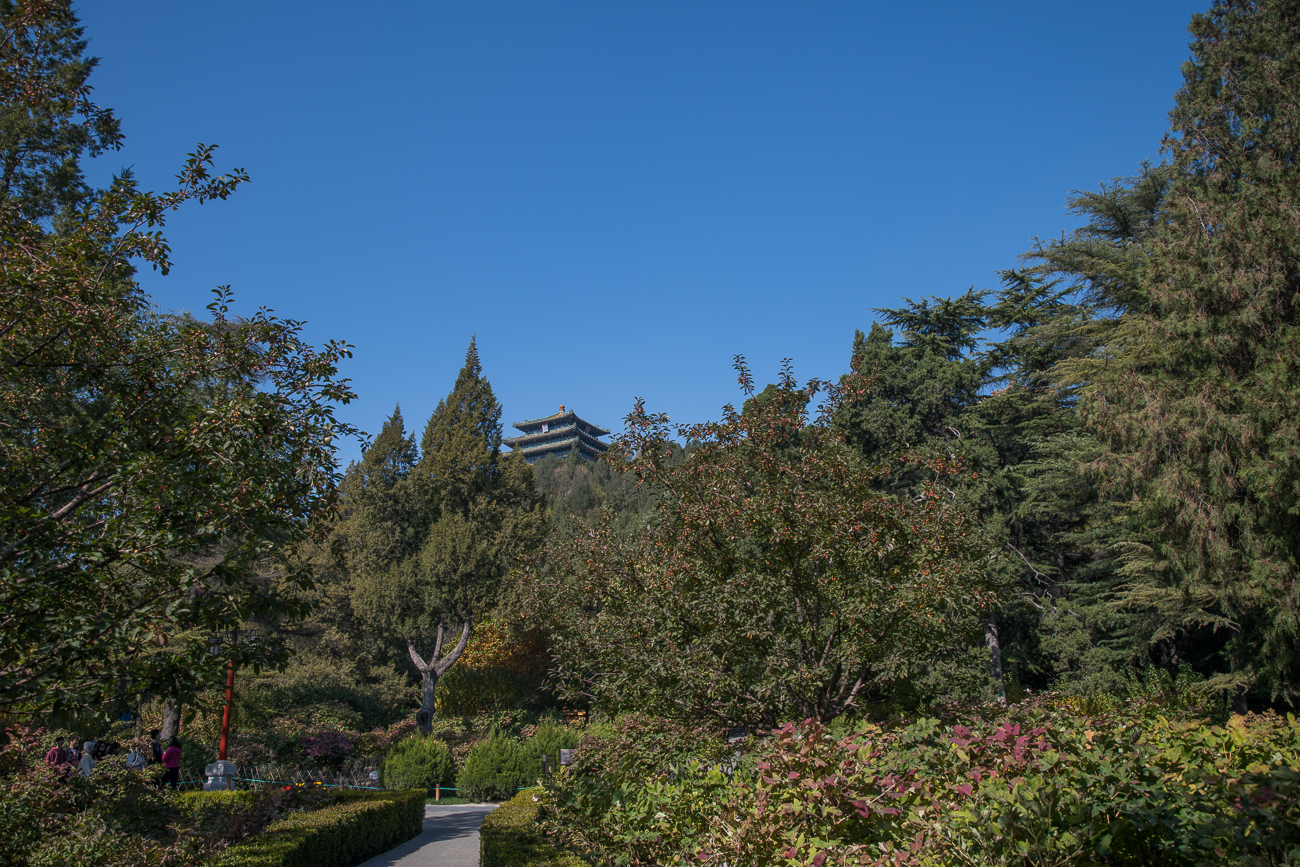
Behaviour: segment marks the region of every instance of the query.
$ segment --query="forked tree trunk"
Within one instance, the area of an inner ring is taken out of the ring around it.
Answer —
[[[471,629],[471,621],[468,615],[463,620],[460,638],[455,647],[444,657],[440,658],[444,636],[445,618],[439,621],[433,653],[427,663],[416,650],[412,642],[408,639],[408,652],[413,663],[422,676],[423,686],[423,705],[417,717],[421,733],[427,735],[431,733],[434,713],[434,695],[438,678],[443,675],[460,656],[466,646]]]
[[[990,652],[989,675],[993,687],[998,696],[998,702],[1006,704],[1006,692],[997,622],[995,612],[989,612],[984,619],[984,629],[986,645]]]

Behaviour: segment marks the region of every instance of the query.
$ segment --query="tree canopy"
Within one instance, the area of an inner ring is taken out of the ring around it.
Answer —
[[[4,5],[5,40],[0,62],[1,125],[14,175],[0,206],[0,507],[0,710],[15,714],[122,699],[167,682],[169,692],[192,692],[207,679],[207,635],[254,618],[273,619],[296,612],[289,600],[269,591],[259,576],[284,551],[311,534],[333,507],[336,473],[331,439],[353,431],[333,416],[333,405],[353,397],[336,366],[351,350],[341,341],[316,349],[301,341],[301,323],[260,311],[245,320],[230,315],[231,292],[219,289],[205,319],[157,313],[131,277],[135,261],[166,271],[170,263],[161,228],[168,212],[188,201],[224,200],[246,177],[242,171],[212,175],[213,147],[201,146],[188,158],[173,193],[139,193],[126,178],[93,193],[85,189],[75,163],[82,150],[114,142],[115,120],[86,100],[85,77],[94,63],[77,57],[85,44],[66,3]],[[275,660],[276,648],[245,644],[248,659]],[[309,575],[282,564],[293,580],[308,581]]]
[[[726,407],[722,421],[676,431],[699,448],[685,461],[674,462],[667,418],[647,413],[640,401],[627,420],[628,432],[612,450],[625,469],[659,492],[659,513],[645,533],[622,539],[607,520],[567,539],[558,536],[528,570],[534,614],[553,630],[557,683],[566,694],[620,709],[651,708],[742,725],[767,725],[792,717],[829,719],[867,703],[945,642],[960,642],[958,622],[994,602],[997,592],[979,567],[988,555],[978,528],[956,507],[946,487],[950,471],[942,461],[924,461],[929,477],[914,500],[879,492],[879,481],[889,470],[867,462],[829,424],[841,397],[839,390],[814,381],[799,387],[787,369],[780,383],[757,400],[746,366],[736,363],[748,401],[742,412]],[[819,413],[810,418],[807,404],[821,391],[828,396]]]
[[[352,466],[345,479],[345,517],[337,533],[349,560],[355,612],[373,629],[404,644],[424,686],[423,725],[427,731],[432,719],[437,679],[455,663],[471,634],[473,619],[496,606],[503,578],[517,555],[540,543],[546,518],[534,487],[531,469],[518,454],[501,457],[501,409],[483,372],[473,339],[452,391],[438,405],[428,421],[417,461],[413,437],[405,432],[400,412],[396,410],[359,464]]]

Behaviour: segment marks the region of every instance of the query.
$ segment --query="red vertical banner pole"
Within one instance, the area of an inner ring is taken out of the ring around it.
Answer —
[[[232,659],[228,664],[228,673],[219,747],[219,760],[227,760],[229,729],[232,711],[232,702],[234,679],[234,665]]]

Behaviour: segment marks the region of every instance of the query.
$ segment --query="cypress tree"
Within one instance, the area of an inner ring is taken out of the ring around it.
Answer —
[[[370,451],[378,449],[382,440],[390,445],[370,463],[370,477],[387,479],[387,467],[398,467],[397,480],[374,506],[368,497],[360,499],[363,516],[350,533],[364,539],[386,513],[394,515],[388,526],[400,529],[402,542],[384,555],[359,564],[354,576],[354,608],[373,628],[402,643],[421,678],[424,696],[419,721],[426,734],[431,730],[436,682],[458,659],[468,642],[475,617],[496,605],[503,578],[519,553],[540,544],[545,525],[544,511],[534,486],[531,469],[517,453],[501,457],[501,409],[483,372],[474,340],[451,393],[441,400],[426,425],[419,461],[414,461],[414,443],[402,430],[397,413]]]
[[[349,466],[341,486],[343,498],[340,518],[332,534],[345,554],[349,569],[354,574],[371,574],[411,555],[418,547],[421,535],[420,504],[415,501],[408,478],[419,460],[413,436],[406,432],[399,404],[383,425],[380,432],[359,461]]]

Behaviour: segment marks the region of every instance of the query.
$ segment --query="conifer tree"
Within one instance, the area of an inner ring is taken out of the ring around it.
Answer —
[[[88,80],[99,60],[83,55],[87,46],[83,28],[66,0],[41,5],[35,14],[29,7],[34,4],[0,0],[0,57],[20,62],[21,73],[29,82],[28,99],[5,100],[0,106],[0,205],[12,206],[24,219],[40,223],[70,212],[93,194],[84,179],[80,161],[83,154],[95,155],[122,146],[120,123],[111,111],[90,102]],[[33,14],[41,15],[39,28],[28,25]]]
[[[424,696],[419,722],[426,733],[431,729],[437,680],[458,660],[468,641],[475,617],[495,606],[502,579],[519,553],[540,544],[545,525],[544,511],[535,490],[531,469],[517,453],[501,457],[501,409],[483,372],[473,339],[451,394],[440,401],[425,427],[422,453],[415,463],[413,440],[402,430],[399,413],[394,415],[371,451],[384,444],[384,451],[370,460],[371,473],[387,482],[387,467],[401,468],[392,487],[373,506],[368,496],[359,498],[361,517],[348,534],[374,549],[367,540],[391,532],[401,540],[390,549],[355,566],[353,608],[375,629],[402,643],[421,678]],[[385,518],[391,530],[377,531]]]
[[[974,513],[989,513],[991,506],[988,480],[998,458],[981,432],[982,420],[972,410],[979,404],[986,375],[985,360],[975,351],[988,316],[983,293],[972,289],[957,297],[907,300],[905,307],[876,309],[884,323],[874,323],[869,334],[856,333],[853,352],[853,366],[868,382],[856,400],[843,404],[836,416],[836,426],[872,463],[895,465],[903,452],[913,450],[939,460],[959,460],[967,470],[951,491]],[[973,664],[954,666],[952,650],[946,648],[919,684],[926,692],[941,691],[964,692],[982,688],[964,673],[975,668]],[[893,495],[911,498],[931,480],[920,463],[906,463],[880,480]],[[994,611],[983,615],[982,629],[990,661],[989,674],[995,692],[1003,692],[1000,640]],[[980,627],[973,619],[966,627],[973,635]],[[894,333],[887,325],[902,331],[896,344]],[[972,656],[983,652],[969,648]]]
[[[420,527],[419,504],[415,501],[408,479],[419,459],[414,437],[406,432],[399,404],[370,446],[363,453],[361,460],[349,466],[342,482],[343,508],[332,535],[345,554],[349,570],[355,574],[370,574],[408,557],[418,548]]]
[[[1175,174],[1141,279],[1149,304],[1110,340],[1084,394],[1081,411],[1109,448],[1101,463],[1112,483],[1128,492],[1148,531],[1129,557],[1127,603],[1153,614],[1156,639],[1202,630],[1223,636],[1219,686],[1235,689],[1240,700],[1251,687],[1290,701],[1300,688],[1300,295],[1300,7],[1289,0],[1218,0],[1206,14],[1194,16],[1190,29],[1195,37],[1165,141]]]
[[[1141,532],[1126,498],[1098,483],[1098,458],[1104,449],[1094,432],[1084,426],[1078,412],[1079,391],[1097,380],[1107,362],[1107,346],[1123,344],[1136,318],[1151,310],[1143,276],[1172,173],[1170,166],[1144,164],[1134,177],[1113,179],[1092,191],[1074,191],[1066,201],[1070,212],[1085,219],[1084,225],[1059,239],[1037,245],[1023,257],[1029,266],[1005,271],[997,302],[990,309],[990,325],[1005,333],[987,352],[994,390],[978,409],[1001,456],[1000,487],[1012,561],[1023,564],[1021,604],[1011,615],[1017,664],[1041,687],[1056,683],[1070,689],[1108,690],[1120,687],[1123,669],[1157,660],[1167,664],[1180,658],[1175,642],[1157,638],[1155,627],[1143,613],[1115,604],[1127,581],[1122,556]]]

